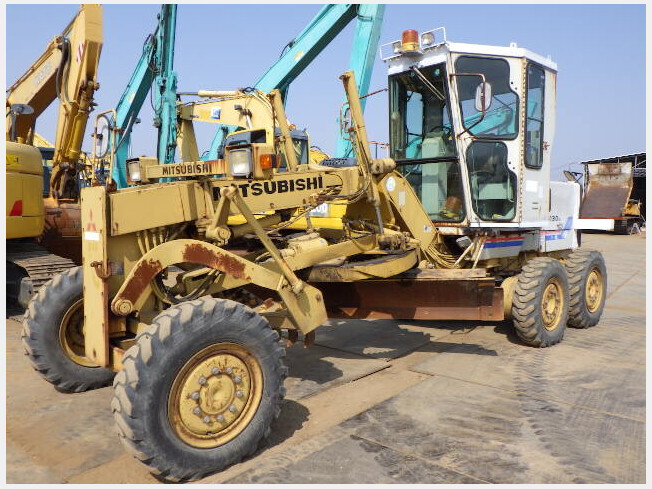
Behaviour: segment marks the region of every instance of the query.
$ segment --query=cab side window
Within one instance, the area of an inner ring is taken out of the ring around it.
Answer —
[[[474,76],[457,76],[457,84],[464,127],[474,136],[480,138],[503,139],[508,140],[517,138],[518,131],[519,97],[510,87],[510,68],[508,62],[502,59],[486,58],[463,56],[456,61],[456,69],[458,74],[483,74],[490,90],[490,97],[488,107],[483,116],[476,106],[477,90],[481,78]]]
[[[543,69],[536,65],[530,64],[527,69],[527,84],[526,97],[527,111],[525,127],[526,132],[525,136],[525,165],[531,168],[541,168],[543,161],[543,137],[545,74]]]
[[[507,165],[508,153],[507,147],[503,142],[481,141],[474,141],[467,150],[467,164],[471,186],[472,203],[475,212],[482,220],[489,220],[508,221],[514,219],[516,208],[516,175],[509,170]]]

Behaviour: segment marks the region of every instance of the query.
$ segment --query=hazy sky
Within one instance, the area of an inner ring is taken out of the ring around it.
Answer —
[[[386,7],[380,44],[398,39],[404,29],[428,30],[444,25],[449,41],[508,46],[512,42],[545,56],[550,55],[558,65],[557,129],[553,149],[553,167],[564,168],[573,162],[645,151],[645,5],[487,5],[393,4]],[[251,85],[278,57],[282,49],[319,11],[321,4],[239,5],[222,4],[202,5],[182,4],[178,6],[175,66],[179,79],[178,91],[194,91],[198,89],[232,89]],[[332,154],[336,137],[336,120],[344,94],[339,76],[348,66],[354,21],[291,86],[287,110],[288,118],[299,127],[308,128],[312,142]],[[100,62],[99,80],[101,87],[96,96],[98,111],[115,107],[141,55],[144,40],[155,28],[160,5],[114,5],[103,6],[104,45]],[[64,5],[7,5],[6,10],[6,86],[12,84],[39,56],[51,38],[61,32],[77,11],[78,4]],[[155,154],[156,133],[152,126],[152,111],[147,100],[132,138],[132,155]],[[387,141],[387,97],[382,95],[371,98],[367,105],[366,120],[370,139]],[[55,131],[55,116],[52,108],[37,122],[37,132],[53,141]],[[386,66],[377,56],[370,91],[386,87]],[[199,142],[207,149],[211,135],[204,131]],[[83,149],[90,150],[91,137],[86,137]],[[93,131],[89,123],[87,135]]]

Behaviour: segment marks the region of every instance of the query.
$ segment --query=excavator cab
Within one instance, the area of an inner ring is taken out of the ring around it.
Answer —
[[[554,132],[556,64],[513,43],[508,48],[447,42],[443,27],[420,34],[415,31],[404,31],[402,39],[382,46],[381,55],[389,66],[389,83],[390,155],[397,163],[398,169],[412,185],[432,220],[439,226],[461,229],[471,227],[524,227],[549,220],[550,148]]]

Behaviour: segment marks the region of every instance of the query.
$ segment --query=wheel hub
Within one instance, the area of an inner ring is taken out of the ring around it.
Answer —
[[[553,278],[548,283],[543,293],[541,306],[542,310],[542,316],[544,327],[548,330],[554,330],[559,326],[563,307],[563,298],[562,287],[558,280]]]
[[[594,268],[592,269],[587,278],[585,290],[585,300],[588,311],[592,313],[596,311],[601,303],[603,291],[603,283],[602,276],[599,270]]]
[[[174,380],[169,401],[168,412],[173,429],[184,442],[196,447],[209,448],[221,445],[235,437],[246,427],[253,416],[261,400],[262,386],[262,374],[256,359],[239,345],[225,343],[211,346],[194,355],[181,370]]]
[[[84,330],[83,303],[83,299],[78,299],[66,312],[59,325],[59,339],[61,346],[68,358],[79,365],[86,367],[96,367],[97,365],[88,359],[85,355]]]

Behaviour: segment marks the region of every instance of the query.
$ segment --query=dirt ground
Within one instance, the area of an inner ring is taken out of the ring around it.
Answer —
[[[645,235],[621,236],[595,234],[583,236],[585,246],[603,251],[608,267],[608,301],[600,324],[589,330],[569,329],[562,343],[542,350],[521,345],[507,324],[411,321],[335,321],[317,330],[315,347],[305,349],[299,344],[288,349],[290,376],[286,382],[288,394],[267,446],[242,463],[203,479],[202,483],[585,483],[645,483]],[[75,395],[58,393],[32,370],[20,345],[20,311],[13,310],[6,322],[7,353],[6,402],[7,483],[157,483],[144,467],[124,451],[114,431],[110,407],[112,387]]]

